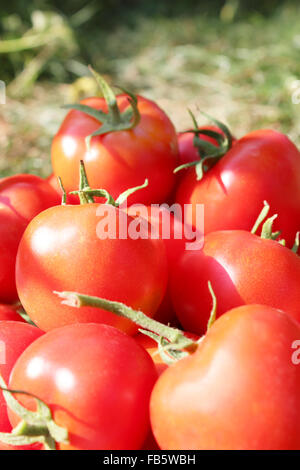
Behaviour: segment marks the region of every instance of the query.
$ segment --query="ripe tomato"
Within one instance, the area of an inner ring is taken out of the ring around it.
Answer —
[[[22,235],[29,221],[40,212],[47,208],[60,202],[58,196],[48,183],[36,176],[32,175],[15,175],[15,176],[4,178],[0,180],[0,302],[11,303],[17,300],[17,293],[15,283],[15,262],[18,245]]]
[[[140,115],[140,121],[133,129],[111,132],[92,137],[88,151],[85,139],[100,127],[101,123],[97,119],[77,110],[72,110],[68,113],[52,143],[52,163],[55,175],[61,177],[65,188],[67,192],[77,190],[79,178],[78,171],[79,161],[84,160],[91,187],[96,188],[105,188],[115,198],[129,187],[134,187],[142,184],[148,177],[149,183],[148,187],[130,196],[130,203],[139,202],[145,204],[165,202],[175,183],[175,176],[172,172],[178,163],[178,152],[176,131],[170,120],[162,110],[153,102],[138,95],[137,104]],[[104,98],[93,97],[81,101],[82,104],[107,113],[108,108]],[[117,96],[117,104],[122,113],[129,107],[128,97],[125,93]]]
[[[203,249],[183,254],[175,270],[171,281],[173,303],[178,317],[184,328],[195,333],[201,333],[205,331],[211,308],[211,296],[207,287],[210,280],[217,299],[217,315],[220,316],[231,308],[246,304],[260,303],[284,310],[300,322],[300,292],[299,288],[300,270],[300,258],[290,250],[273,240],[264,239],[245,231],[234,230],[214,232],[209,234],[205,237]]]
[[[29,324],[17,321],[0,321],[0,373],[6,383],[8,384],[9,377],[12,369],[17,359],[20,355],[32,342],[43,334],[43,332],[37,328]],[[7,414],[7,407],[1,391],[0,392],[0,432],[10,432],[11,426]],[[0,441],[0,448],[1,450],[3,445]]]
[[[133,219],[124,212],[108,204],[63,205],[51,208],[38,215],[28,226],[20,243],[16,267],[16,279],[18,291],[23,307],[35,324],[45,331],[72,323],[83,322],[95,322],[111,324],[129,333],[137,332],[137,327],[131,321],[92,307],[84,307],[77,309],[64,305],[53,291],[75,291],[90,295],[123,302],[136,309],[140,309],[150,316],[154,315],[165,293],[168,273],[164,243],[160,240],[153,240],[149,238],[119,238],[119,228],[123,224],[127,230]],[[107,211],[116,223],[116,232],[111,236],[98,230],[98,223],[101,223],[102,210]]]
[[[194,354],[181,360],[167,369],[159,378],[154,387],[150,403],[150,414],[153,433],[161,449],[226,450],[265,450],[300,449],[300,367],[292,362],[292,344],[300,339],[300,329],[298,324],[285,313],[267,306],[249,305],[234,309],[224,315],[214,323]]]
[[[67,429],[69,433],[69,444],[58,444],[57,449],[98,449],[111,450],[138,449],[142,446],[149,429],[149,404],[150,394],[157,376],[153,362],[144,349],[132,338],[111,326],[96,324],[75,324],[51,331],[35,342],[20,356],[12,372],[9,386],[13,389],[20,389],[31,393],[43,400],[51,409],[53,418],[57,425]],[[33,398],[19,394],[18,399],[27,409],[33,410],[37,407]],[[17,424],[18,419],[12,412],[10,416],[13,426]]]
[[[17,311],[20,306],[18,305],[12,305],[0,304],[0,321],[19,321],[24,322],[25,320],[21,317],[23,316],[19,315]]]
[[[288,137],[278,132],[270,130],[260,130],[248,134],[237,142],[227,154],[207,172],[201,180],[197,181],[194,168],[189,169],[179,185],[176,197],[176,201],[182,205],[191,204],[186,219],[187,223],[195,224],[195,208],[197,204],[204,204],[204,222],[205,234],[213,231],[235,229],[251,230],[254,223],[265,199],[270,205],[272,213],[279,213],[274,225],[274,230],[281,230],[283,238],[287,241],[288,246],[292,245],[300,225],[300,153]],[[282,192],[279,188],[284,188],[284,197]]]

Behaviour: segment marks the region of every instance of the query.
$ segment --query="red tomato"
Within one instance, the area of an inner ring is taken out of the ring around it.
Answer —
[[[111,324],[129,333],[137,332],[137,327],[130,321],[114,314],[91,307],[84,307],[77,309],[64,305],[53,291],[75,291],[125,303],[135,309],[140,309],[150,316],[154,315],[165,293],[167,281],[167,264],[164,243],[160,240],[119,238],[119,218],[127,230],[133,219],[124,212],[110,205],[97,204],[73,205],[53,207],[38,215],[28,226],[21,241],[18,252],[16,270],[16,278],[18,291],[23,307],[35,324],[45,331],[72,323],[83,322],[95,322]],[[103,209],[116,219],[116,237],[100,239],[97,225],[101,218],[97,211]]]
[[[236,229],[251,230],[265,200],[269,203],[273,214],[278,212],[278,217],[274,224],[274,231],[281,230],[283,239],[285,238],[289,247],[293,244],[296,232],[300,229],[300,153],[292,142],[284,135],[278,132],[270,130],[261,130],[250,133],[236,142],[230,151],[204,175],[201,181],[196,180],[195,168],[189,169],[179,185],[176,197],[176,201],[182,205],[191,204],[185,222],[195,224],[195,208],[197,204],[204,204],[204,211],[205,233],[220,230]]]
[[[300,449],[300,367],[292,361],[294,341],[300,340],[300,329],[298,324],[285,313],[267,306],[249,305],[231,310],[215,322],[194,354],[181,360],[167,369],[159,378],[153,390],[150,403],[150,414],[153,433],[161,449],[198,450],[265,450]]]
[[[99,449],[110,450],[139,449],[142,445],[149,429],[149,400],[151,391],[157,376],[153,362],[143,348],[131,337],[110,326],[97,324],[77,324],[57,329],[46,334],[27,348],[18,360],[12,372],[9,386],[13,389],[21,389],[31,393],[43,400],[51,409],[53,418],[57,424],[68,429],[70,444],[58,444],[58,449]],[[34,401],[30,396],[19,395],[18,399],[28,409],[34,410],[36,406]],[[18,418],[11,414],[12,425],[16,425]]]
[[[20,308],[20,305],[10,305],[0,304],[0,321],[18,321],[25,322],[21,315],[17,313],[18,308]]]
[[[0,373],[6,383],[8,384],[10,373],[17,359],[20,355],[32,342],[43,334],[43,332],[37,328],[31,325],[17,321],[0,321]],[[11,432],[11,426],[7,414],[7,406],[1,391],[0,392],[0,432]],[[11,448],[0,442],[0,449]]]
[[[80,111],[72,110],[68,113],[52,143],[52,163],[55,175],[61,177],[66,191],[77,190],[79,180],[78,169],[80,160],[84,160],[91,187],[96,188],[105,188],[115,198],[128,188],[140,185],[148,178],[149,182],[148,187],[130,196],[130,203],[139,202],[145,204],[165,202],[175,183],[175,176],[172,172],[178,163],[178,153],[176,132],[170,120],[162,110],[153,102],[138,95],[138,107],[141,117],[140,122],[131,130],[112,132],[92,137],[89,152],[86,145],[85,138],[98,129],[101,124],[98,120]],[[107,106],[104,99],[95,97],[82,100],[81,104],[87,105],[93,108],[107,112]],[[116,98],[121,113],[129,107],[128,95],[122,94]]]
[[[29,221],[42,211],[49,207],[59,203],[59,199],[57,195],[47,182],[36,176],[32,175],[17,175],[11,177],[0,179],[0,302],[11,303],[17,300],[17,293],[15,283],[15,262],[18,245],[22,235]]]
[[[246,304],[260,303],[284,310],[300,322],[300,292],[299,288],[300,270],[300,258],[293,252],[276,241],[261,238],[247,231],[221,231],[208,234],[205,238],[204,245],[202,250],[185,253],[180,260],[171,281],[173,303],[178,317],[184,328],[195,333],[205,332],[211,308],[212,299],[208,289],[208,281],[210,281],[217,299],[217,316],[221,315],[231,308]]]

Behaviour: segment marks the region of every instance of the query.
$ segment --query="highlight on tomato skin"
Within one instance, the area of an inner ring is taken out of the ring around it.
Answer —
[[[299,324],[284,312],[264,305],[247,305],[233,309],[215,321],[195,353],[171,366],[162,373],[155,385],[151,395],[150,410],[152,430],[160,448],[166,450],[294,450],[300,448],[300,367],[293,362],[292,357],[293,351],[292,346],[300,337]]]

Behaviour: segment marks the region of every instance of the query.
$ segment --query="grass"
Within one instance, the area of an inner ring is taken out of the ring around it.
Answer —
[[[300,97],[300,48],[299,15],[297,6],[285,3],[267,17],[256,13],[230,21],[224,16],[189,12],[169,18],[164,15],[150,16],[138,14],[107,32],[99,30],[88,33],[81,39],[89,53],[89,59],[97,70],[104,73],[111,82],[118,83],[157,101],[170,117],[178,130],[182,130],[191,124],[186,108],[191,108],[199,117],[199,122],[206,122],[199,114],[202,110],[228,123],[237,137],[258,127],[270,127],[287,133],[299,147],[300,104],[293,104],[291,96]],[[73,47],[65,47],[63,55],[54,55],[50,67],[66,67],[74,79],[72,83],[55,83],[41,79],[29,81],[27,92],[22,95],[22,79],[17,82],[19,89],[16,93],[16,80],[8,86],[7,103],[0,106],[0,175],[7,175],[18,172],[32,172],[46,177],[51,171],[50,158],[51,140],[66,113],[61,108],[62,104],[75,101],[97,91],[91,78],[85,78],[87,71],[82,46],[75,34],[76,30],[67,36],[74,41]],[[52,44],[36,48],[35,57],[42,57]],[[24,67],[32,67],[32,59]],[[48,64],[49,56],[42,65]]]

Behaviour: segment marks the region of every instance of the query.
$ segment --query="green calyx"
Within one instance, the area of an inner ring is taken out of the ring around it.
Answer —
[[[106,81],[89,65],[89,69],[95,78],[105,100],[109,111],[106,113],[86,105],[80,104],[73,104],[62,106],[65,108],[78,110],[94,118],[101,123],[101,127],[85,138],[89,149],[91,137],[102,135],[106,133],[111,132],[130,130],[137,126],[140,120],[140,114],[137,105],[137,96],[118,86],[118,88],[128,96],[128,101],[130,106],[126,108],[123,112],[120,111],[115,94],[114,93]]]
[[[21,418],[19,424],[9,433],[0,432],[0,441],[6,444],[14,446],[25,446],[36,443],[42,443],[45,450],[56,450],[56,443],[68,443],[68,430],[59,426],[53,420],[50,408],[41,400],[35,396],[27,392],[16,390],[9,390],[0,374],[0,388],[3,392],[4,397],[7,405],[11,410]],[[37,410],[33,412],[26,409],[13,397],[13,394],[19,394],[28,395],[34,398],[37,404]]]
[[[194,352],[197,346],[197,341],[191,342],[191,345],[186,346],[185,342],[178,341],[176,344],[171,342],[164,337],[151,331],[140,328],[138,331],[154,340],[157,344],[157,352],[165,364],[170,365],[190,355],[190,352]]]
[[[174,174],[186,168],[195,167],[197,181],[202,179],[206,171],[214,165],[229,151],[232,146],[232,137],[231,133],[226,125],[205,113],[201,113],[216,125],[219,129],[223,131],[223,134],[210,129],[202,128],[200,130],[194,114],[189,110],[194,126],[195,127],[184,132],[184,133],[194,132],[194,145],[197,149],[199,154],[199,160],[178,166],[174,171]],[[210,142],[208,142],[200,137],[201,135],[205,135],[216,140],[218,145],[215,145]]]
[[[90,296],[74,292],[53,292],[62,299],[62,304],[78,308],[86,306],[94,307],[105,310],[132,321],[140,327],[139,331],[155,340],[158,345],[158,352],[165,363],[169,365],[183,358],[196,351],[200,342],[203,340],[203,337],[196,341],[187,337],[181,330],[163,324],[145,315],[142,311],[136,310],[120,302],[112,301],[98,297]],[[212,296],[213,304],[208,323],[207,330],[212,326],[216,318],[217,301],[209,281],[208,285],[211,296]]]
[[[121,206],[126,200],[129,196],[139,190],[146,188],[148,185],[148,179],[146,179],[142,185],[129,189],[120,194],[116,200],[112,197],[108,191],[104,189],[92,189],[89,184],[84,163],[81,159],[80,164],[80,175],[79,190],[70,192],[70,194],[74,194],[79,196],[80,202],[82,204],[87,204],[95,202],[94,197],[101,197],[106,198],[106,203],[117,207]]]
[[[251,231],[252,234],[256,234],[259,226],[263,223],[260,237],[263,239],[277,240],[280,245],[286,246],[286,241],[283,239],[278,240],[282,232],[280,231],[273,232],[273,223],[279,214],[275,214],[267,219],[266,218],[270,210],[270,206],[267,201],[264,201],[264,205]],[[299,238],[300,232],[296,232],[295,241],[293,246],[291,249],[294,253],[298,254],[299,244]]]

